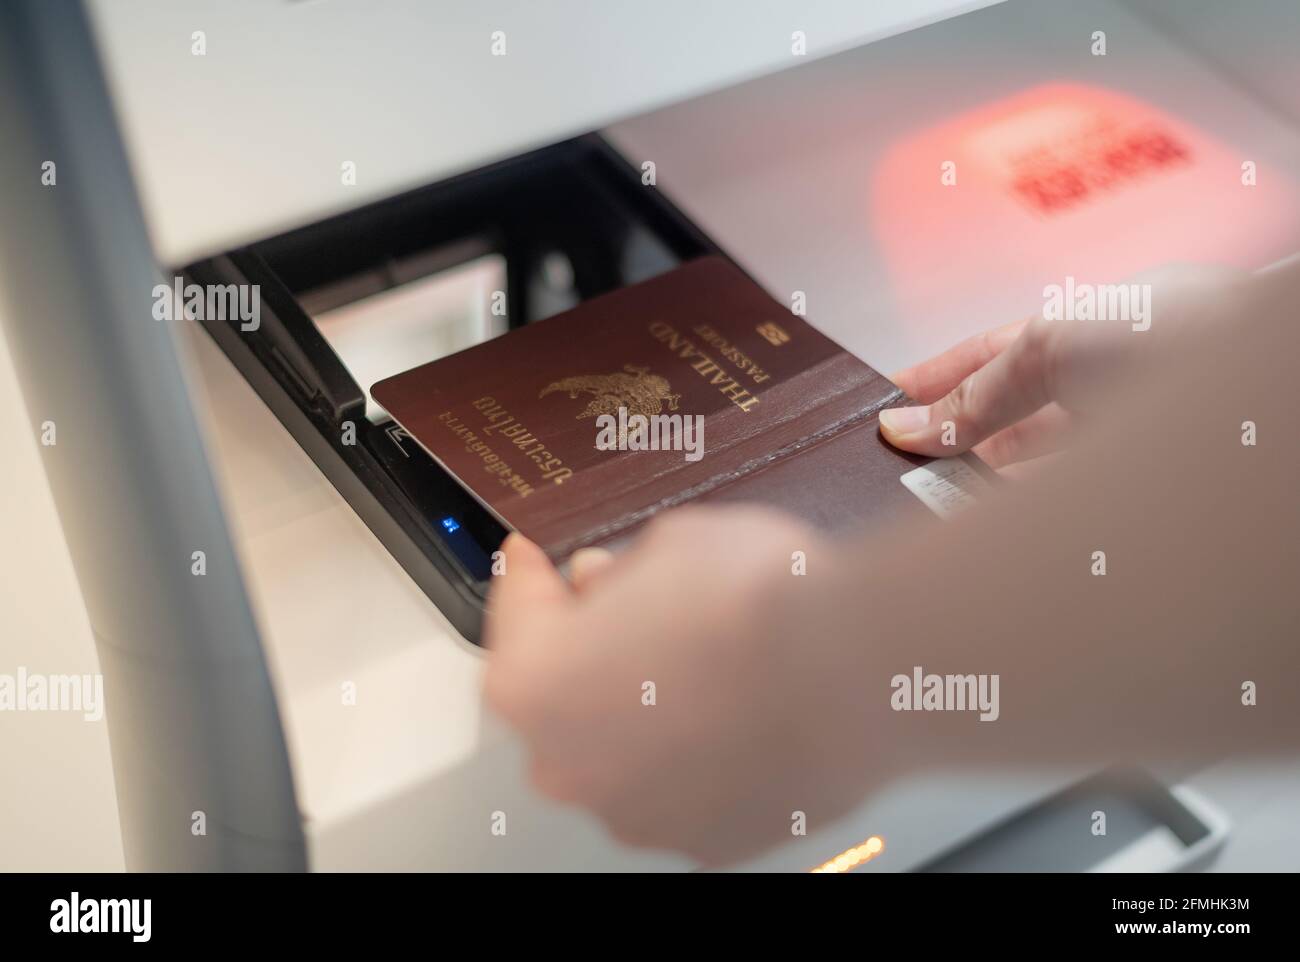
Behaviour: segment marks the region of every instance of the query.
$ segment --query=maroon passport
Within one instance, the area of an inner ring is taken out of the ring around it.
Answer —
[[[709,256],[632,286],[589,300],[576,308],[379,382],[371,388],[374,399],[503,524],[528,536],[558,562],[580,547],[617,541],[661,510],[688,502],[757,501],[783,508],[826,530],[908,513],[942,513],[970,492],[971,462],[936,462],[960,466],[961,478],[914,470],[931,460],[901,453],[880,438],[876,416],[886,407],[907,402],[900,389],[771,298],[732,263]]]

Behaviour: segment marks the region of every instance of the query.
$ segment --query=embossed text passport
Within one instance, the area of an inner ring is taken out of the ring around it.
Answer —
[[[876,418],[883,408],[908,402],[893,384],[769,296],[739,269],[721,257],[707,257],[375,384],[371,394],[434,458],[507,527],[520,530],[558,562],[582,546],[616,542],[659,511],[689,502],[758,501],[784,509],[829,531],[908,512],[949,514],[986,483],[979,467],[964,459],[936,462],[902,453],[881,439]]]

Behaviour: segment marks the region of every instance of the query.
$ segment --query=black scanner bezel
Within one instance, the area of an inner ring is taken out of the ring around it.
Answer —
[[[643,184],[640,173],[598,135],[588,134],[428,186],[182,268],[187,283],[260,285],[260,323],[256,331],[242,331],[239,319],[201,319],[206,331],[328,479],[451,624],[468,641],[478,644],[489,579],[475,555],[438,524],[442,516],[457,516],[489,556],[506,531],[412,440],[365,418],[366,395],[304,309],[297,294],[390,262],[395,257],[479,237],[505,257],[507,272],[507,318],[512,328],[533,321],[526,280],[531,267],[549,251],[562,250],[573,264],[575,285],[583,299],[622,286],[619,246],[633,227],[648,231],[677,262],[722,251],[654,186]],[[345,443],[347,423],[354,425],[354,443]]]

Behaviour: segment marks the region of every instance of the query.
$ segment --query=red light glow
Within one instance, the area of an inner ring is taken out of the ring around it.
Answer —
[[[889,267],[896,304],[912,329],[928,331],[927,342],[949,327],[954,341],[968,331],[1019,317],[1041,308],[1043,286],[1070,275],[1080,282],[1111,283],[1163,264],[1180,261],[1232,264],[1253,270],[1300,248],[1300,210],[1293,181],[1243,149],[1233,149],[1178,118],[1125,94],[1082,85],[1050,84],[1004,99],[920,132],[894,145],[875,172],[871,205],[873,222]],[[1247,161],[1255,164],[1253,187],[1242,182]]]

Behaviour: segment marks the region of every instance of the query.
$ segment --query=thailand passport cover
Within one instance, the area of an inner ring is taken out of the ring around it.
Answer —
[[[826,530],[911,512],[949,514],[988,481],[973,458],[933,462],[892,449],[879,435],[877,417],[881,409],[908,401],[893,384],[773,299],[739,269],[721,257],[705,257],[641,283],[597,297],[565,312],[379,382],[370,389],[375,400],[503,524],[528,536],[557,561],[583,546],[614,542],[658,512],[688,502],[757,501],[785,509]]]

